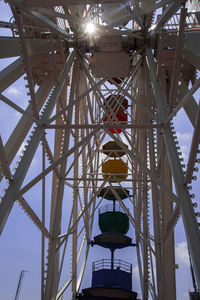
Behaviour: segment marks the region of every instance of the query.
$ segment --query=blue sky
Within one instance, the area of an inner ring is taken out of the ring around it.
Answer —
[[[15,294],[19,277],[21,270],[27,270],[25,275],[20,296],[20,300],[40,299],[40,264],[41,242],[41,235],[39,231],[33,224],[23,211],[16,203],[13,208],[0,240],[0,268],[1,272],[0,295],[0,299],[13,299]],[[176,262],[180,268],[176,271],[177,279],[177,300],[189,300],[188,290],[192,288],[187,250],[187,246],[184,233],[182,221],[180,219],[176,227]],[[176,117],[175,126],[183,154],[186,163],[192,135],[191,134],[192,127],[185,117],[184,111],[180,111]],[[4,144],[7,139],[19,120],[20,114],[8,107],[4,103],[0,102],[0,107],[1,113],[0,117],[1,127],[1,136]],[[5,91],[4,95],[13,100],[22,108],[26,108],[28,98],[26,95],[27,91],[24,86],[25,81],[21,78]],[[91,283],[91,264],[93,260],[97,260],[104,257],[109,258],[110,252],[97,246],[90,249],[90,254],[87,268],[83,283],[83,287],[88,287]],[[129,248],[122,251],[116,251],[116,258],[120,258],[126,260],[129,258],[133,265],[133,289],[140,292],[135,249]],[[41,183],[38,183],[31,191],[26,194],[26,198],[28,202],[39,215],[41,218]],[[26,183],[41,171],[41,148],[40,146],[33,160],[30,170],[25,180]],[[11,15],[7,4],[6,6],[1,0],[0,4],[1,16],[1,20],[5,21],[9,21]],[[71,190],[66,187],[64,199],[64,211],[69,212],[68,207],[71,200]],[[13,60],[11,59],[0,60],[0,69],[2,69]],[[97,223],[99,222],[95,218],[94,231],[93,236],[100,233]],[[198,197],[198,180],[194,186],[193,191]],[[47,186],[51,184],[51,175],[47,175]],[[11,165],[11,171],[16,165],[16,158]],[[47,202],[50,201],[50,190],[47,193]],[[134,236],[132,228],[127,235]],[[48,219],[50,206],[47,205],[47,217]],[[1,35],[3,35],[9,30],[1,30]],[[2,183],[3,189],[5,185],[4,179]],[[0,194],[3,194],[2,187]],[[66,295],[63,299],[68,299]],[[70,269],[65,272],[69,273]],[[198,100],[198,93],[196,96]]]

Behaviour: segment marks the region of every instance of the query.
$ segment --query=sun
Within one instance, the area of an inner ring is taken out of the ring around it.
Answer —
[[[89,23],[86,24],[85,29],[86,33],[91,34],[95,33],[96,29],[96,27],[94,23],[89,22]]]

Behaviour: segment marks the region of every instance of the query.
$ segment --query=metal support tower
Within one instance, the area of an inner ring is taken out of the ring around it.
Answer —
[[[95,213],[102,199],[97,197],[104,186],[114,185],[102,176],[102,163],[105,159],[102,152],[102,145],[110,139],[114,140],[126,154],[128,161],[128,176],[124,184],[120,183],[121,188],[131,189],[134,198],[129,197],[129,203],[125,205],[116,194],[117,200],[128,216],[130,223],[134,227],[137,246],[137,258],[141,289],[143,300],[153,299],[176,300],[175,251],[176,224],[181,218],[184,225],[185,238],[188,244],[195,280],[200,291],[200,236],[197,209],[189,190],[195,187],[200,137],[200,106],[195,97],[199,91],[200,83],[199,71],[200,67],[200,22],[198,1],[146,0],[142,1],[132,0],[122,6],[119,0],[92,1],[88,0],[6,0],[13,16],[10,22],[0,21],[0,28],[7,31],[7,36],[0,36],[0,58],[6,63],[8,57],[14,60],[0,71],[0,100],[11,113],[16,111],[19,116],[10,135],[5,138],[3,130],[5,124],[1,124],[0,153],[0,179],[5,192],[0,201],[0,231],[2,235],[10,217],[14,218],[11,212],[19,204],[36,226],[41,237],[41,300],[64,299],[66,294],[75,299],[80,289],[88,257]],[[184,117],[192,130],[188,159],[185,167],[174,123],[181,113]],[[9,99],[6,91],[14,86],[24,76],[23,84],[27,89],[27,96],[23,95],[25,107],[16,102],[14,97]],[[116,105],[120,110],[122,96],[128,100],[127,123],[120,122],[109,95],[116,97]],[[33,208],[30,201],[34,194],[35,188],[41,196],[39,205]],[[40,161],[36,174],[32,172],[34,158]],[[94,32],[89,32],[88,23],[92,23],[95,27]]]

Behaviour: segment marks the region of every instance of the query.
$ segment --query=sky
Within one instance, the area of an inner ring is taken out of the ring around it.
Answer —
[[[40,272],[41,234],[17,203],[15,203],[0,239],[0,268],[1,272],[0,289],[0,299],[10,300],[14,298],[21,269],[26,271],[23,282],[19,300],[31,300],[40,298]],[[175,243],[176,263],[179,267],[176,272],[177,284],[177,300],[189,300],[188,290],[192,290],[192,285],[190,273],[187,246],[181,218],[176,227],[176,238]],[[180,111],[174,122],[184,159],[186,164],[188,156],[189,146],[191,142],[191,125],[185,117],[184,111]],[[9,108],[4,103],[0,102],[0,125],[1,123],[0,132],[4,144],[20,118],[20,114]],[[15,99],[16,103],[24,109],[27,105],[27,99],[24,79],[21,78],[5,91],[4,95],[11,99]],[[91,265],[93,260],[110,257],[110,252],[97,246],[90,249],[90,253],[83,283],[84,288],[89,287],[91,283]],[[135,248],[129,248],[124,251],[116,250],[116,258],[126,259],[128,256],[133,265],[133,290],[137,291],[141,297]],[[41,183],[38,183],[31,191],[26,194],[27,201],[39,215],[41,214]],[[25,182],[27,182],[41,171],[41,148],[40,146],[33,160],[31,168],[31,173],[28,172]],[[11,15],[7,4],[0,1],[1,20],[6,21],[10,21]],[[71,198],[71,191],[66,188],[64,198],[64,210],[66,213],[66,220],[69,214],[68,206]],[[1,70],[15,59],[0,59],[0,68]],[[93,236],[99,234],[98,222],[95,218]],[[50,191],[47,191],[47,209],[46,213],[48,218],[49,214],[48,201],[50,202]],[[198,197],[198,190],[199,178],[194,186],[193,191]],[[47,175],[47,186],[51,184],[51,175]],[[16,167],[16,158],[11,165],[11,170]],[[127,235],[134,236],[133,228],[131,228]],[[3,179],[0,195],[2,195],[5,182]],[[0,29],[1,35],[6,35],[5,30]],[[198,94],[195,94],[196,100],[198,100]],[[17,155],[20,156],[22,148]],[[67,275],[71,270],[66,270]],[[68,299],[66,294],[63,299]]]

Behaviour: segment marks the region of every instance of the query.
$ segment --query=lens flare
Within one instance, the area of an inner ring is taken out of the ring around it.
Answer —
[[[93,34],[96,30],[95,24],[91,23],[87,23],[85,29],[86,33],[91,34]]]

